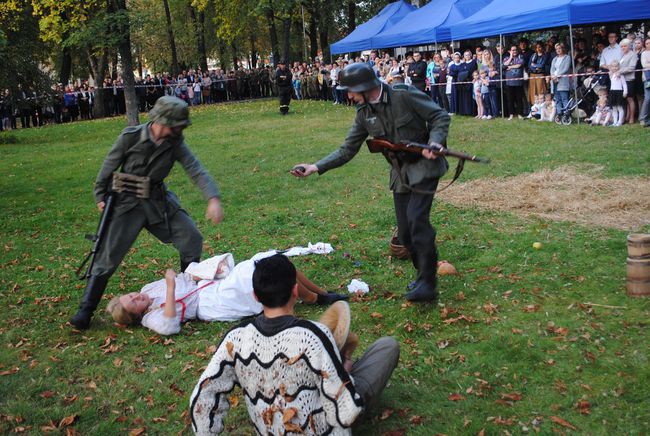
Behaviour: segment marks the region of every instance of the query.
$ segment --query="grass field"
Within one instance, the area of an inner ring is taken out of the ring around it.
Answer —
[[[204,219],[205,202],[181,169],[175,167],[168,181],[205,236],[205,255],[232,251],[237,262],[259,251],[325,241],[337,247],[331,255],[294,258],[296,265],[323,288],[342,291],[353,277],[371,284],[370,295],[352,303],[354,329],[362,338],[361,350],[382,335],[394,335],[402,345],[400,363],[373,416],[353,429],[357,434],[503,434],[571,432],[585,434],[649,434],[650,428],[649,299],[630,299],[625,292],[626,231],[521,217],[510,213],[459,207],[436,201],[431,219],[438,232],[440,258],[451,261],[461,274],[441,277],[439,305],[405,305],[404,287],[414,274],[409,263],[388,258],[387,244],[394,222],[386,161],[365,151],[344,167],[320,177],[298,180],[287,173],[294,163],[316,161],[341,143],[353,117],[353,109],[316,102],[293,103],[291,116],[279,117],[274,100],[203,108],[193,111],[193,124],[186,132],[187,142],[222,187],[226,221],[215,227]],[[74,279],[74,270],[90,245],[82,236],[95,230],[97,217],[91,187],[102,160],[123,126],[123,120],[112,119],[13,132],[18,143],[0,145],[0,378],[0,432],[108,434],[162,434],[189,433],[187,413],[190,392],[222,335],[232,323],[186,323],[181,334],[166,340],[142,328],[118,328],[102,311],[111,294],[132,291],[161,277],[166,267],[177,267],[176,250],[143,233],[114,277],[89,330],[78,334],[65,324],[77,306],[84,284]],[[488,122],[454,117],[448,146],[493,158],[490,166],[467,165],[461,180],[519,175],[569,164],[602,166],[601,177],[650,177],[650,132],[637,126],[612,129],[499,120]],[[228,434],[252,434],[241,397],[227,420]],[[324,309],[299,304],[298,315],[315,319]],[[542,250],[531,248],[534,241],[543,242]],[[650,226],[634,230],[649,232]]]

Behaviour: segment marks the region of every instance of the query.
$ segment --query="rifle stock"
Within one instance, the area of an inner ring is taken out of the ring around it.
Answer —
[[[386,150],[396,152],[402,152],[421,153],[422,148],[430,151],[437,155],[453,157],[463,160],[466,160],[479,163],[489,163],[491,159],[479,157],[462,152],[451,150],[440,144],[425,144],[409,141],[403,141],[399,144],[395,144],[387,140],[378,138],[366,140],[370,152],[374,153],[383,152]]]

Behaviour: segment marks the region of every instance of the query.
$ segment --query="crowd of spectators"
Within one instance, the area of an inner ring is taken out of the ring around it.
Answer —
[[[505,46],[497,44],[494,50],[480,46],[454,51],[448,46],[434,52],[410,52],[398,58],[372,50],[368,55],[326,63],[316,59],[313,63],[295,62],[290,66],[292,74],[293,98],[331,101],[335,104],[351,104],[345,93],[337,90],[339,73],[351,62],[367,62],[372,66],[380,80],[389,85],[404,84],[411,85],[430,95],[433,100],[451,114],[471,116],[487,120],[502,116],[512,119],[536,118],[541,121],[553,121],[576,113],[574,101],[589,122],[602,125],[633,124],[637,121],[650,126],[650,38],[645,40],[632,33],[620,41],[617,32],[595,33],[589,48],[585,38],[575,38],[573,54],[568,50],[569,44],[552,35],[548,40],[532,42],[524,38]],[[105,78],[103,86],[96,89],[86,81],[65,86],[55,85],[50,92],[38,94],[32,87],[24,89],[19,85],[14,94],[7,88],[0,96],[0,130],[16,129],[19,120],[22,127],[38,126],[93,118],[95,101],[103,101],[103,112],[107,117],[125,114],[124,88],[122,78]],[[162,72],[136,80],[136,93],[140,112],[148,111],[161,95],[175,95],[191,105],[196,105],[277,96],[273,70],[269,65],[249,70],[241,66],[226,73],[220,69],[205,71],[191,69],[174,76]],[[97,99],[99,91],[103,98]]]
[[[553,36],[545,41],[536,41],[532,44],[525,37],[507,46],[496,45],[494,53],[488,48],[479,46],[456,52],[447,47],[435,52],[425,53],[418,52],[408,53],[402,60],[385,55],[379,56],[373,50],[367,60],[373,67],[381,81],[389,84],[406,83],[430,94],[432,99],[451,114],[474,116],[481,119],[490,119],[501,116],[513,119],[535,118],[541,121],[559,120],[562,116],[581,115],[590,121],[598,106],[598,101],[607,101],[607,110],[611,115],[607,125],[634,124],[637,120],[646,126],[650,121],[650,52],[650,38],[645,40],[632,33],[620,41],[617,32],[595,33],[589,50],[585,38],[574,39],[574,53],[569,53],[569,44]]]

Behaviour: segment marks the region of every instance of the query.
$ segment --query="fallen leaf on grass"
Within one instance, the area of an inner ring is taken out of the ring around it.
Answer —
[[[409,422],[413,425],[421,425],[423,422],[423,417],[418,415],[413,415],[409,420]]]
[[[540,309],[540,306],[537,304],[533,304],[531,305],[527,305],[522,308],[523,312],[529,313],[536,312]]]
[[[589,415],[590,413],[590,407],[591,407],[589,402],[585,400],[581,400],[577,402],[575,406],[581,414],[585,415]]]
[[[113,361],[114,366],[118,368],[122,366],[123,360],[119,358],[115,358]]]
[[[394,411],[392,408],[386,408],[382,413],[379,418],[381,421],[385,420],[389,418],[393,415]]]
[[[145,427],[141,427],[139,428],[133,429],[129,432],[129,436],[139,436],[145,433],[146,432],[146,428]]]
[[[502,399],[512,401],[519,401],[522,399],[522,395],[521,394],[517,392],[512,392],[514,393],[502,393],[500,394],[502,398]]]
[[[239,396],[237,395],[232,395],[228,398],[231,408],[235,408],[238,406],[239,402]]]
[[[398,430],[393,430],[386,432],[383,433],[382,436],[402,436],[406,435],[406,431],[402,429],[396,429]]]
[[[151,420],[155,423],[167,422],[169,420],[165,417],[155,417]]]
[[[374,312],[370,314],[370,317],[374,319],[383,319],[383,315],[381,313],[377,312]]]
[[[523,334],[523,330],[516,328],[512,328],[512,333],[515,334]]]
[[[564,419],[560,417],[556,416],[550,416],[551,421],[564,427],[569,428],[573,430],[577,430],[577,428]]]
[[[18,367],[14,367],[10,369],[3,371],[0,372],[0,376],[4,376],[11,375],[16,373],[21,369]]]
[[[74,414],[63,418],[60,422],[58,426],[60,428],[66,427],[73,424],[77,419],[79,415]]]
[[[455,394],[451,394],[448,396],[448,400],[452,401],[456,401],[465,400],[466,398],[462,395],[458,393],[453,393]]]
[[[185,392],[178,387],[175,383],[172,383],[169,387],[175,394],[181,397],[185,396]]]
[[[78,399],[78,395],[72,395],[68,396],[66,395],[63,400],[63,402],[67,405],[74,403]]]
[[[45,391],[41,393],[40,396],[45,399],[48,399],[54,396],[55,394],[55,392],[51,391]]]

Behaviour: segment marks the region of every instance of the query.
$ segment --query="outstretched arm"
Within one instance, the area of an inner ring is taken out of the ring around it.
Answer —
[[[171,269],[167,269],[165,276],[166,285],[167,287],[165,305],[163,315],[167,318],[176,318],[176,308],[175,285],[175,281],[176,275],[175,271]]]

